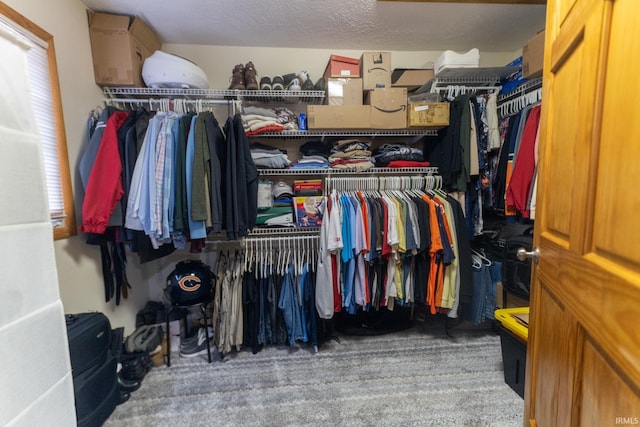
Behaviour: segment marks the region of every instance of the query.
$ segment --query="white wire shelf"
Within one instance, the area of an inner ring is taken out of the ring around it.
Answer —
[[[289,91],[285,90],[279,91],[251,90],[199,89],[157,88],[105,87],[103,90],[104,97],[111,99],[126,98],[132,99],[157,98],[176,98],[193,100],[224,99],[228,100],[241,99],[252,101],[269,102],[278,102],[293,103],[302,102],[307,103],[320,104],[324,101],[325,91]]]
[[[256,226],[249,233],[248,237],[268,236],[279,235],[293,235],[297,236],[316,235],[320,232],[320,227],[262,227]]]
[[[514,88],[513,90],[498,96],[498,103],[503,102],[509,99],[526,93],[532,90],[538,89],[542,87],[542,77],[532,79],[528,80]]]
[[[258,173],[261,175],[319,175],[327,176],[368,175],[374,174],[377,175],[397,175],[406,174],[429,175],[435,175],[439,172],[437,167],[419,167],[393,168],[375,167],[364,171],[356,170],[333,169],[329,168],[323,169],[258,169]]]
[[[251,138],[282,138],[280,139],[293,138],[324,137],[369,137],[373,138],[377,137],[418,136],[437,136],[438,129],[422,129],[395,129],[387,130],[365,129],[346,130],[324,129],[315,129],[303,131],[297,130],[287,130],[276,132],[263,132],[248,136]]]

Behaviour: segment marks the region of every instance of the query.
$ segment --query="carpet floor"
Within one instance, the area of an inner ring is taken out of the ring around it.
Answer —
[[[500,337],[488,328],[454,328],[448,337],[440,324],[417,324],[406,330],[385,335],[363,336],[338,335],[339,340],[328,340],[317,353],[305,345],[293,347],[266,347],[256,355],[246,351],[232,353],[221,359],[216,353],[212,364],[207,363],[206,355],[183,359],[176,353],[172,354],[172,365],[153,368],[127,402],[117,407],[104,425],[108,427],[161,426],[476,426],[521,426],[523,422],[523,400],[504,382]]]

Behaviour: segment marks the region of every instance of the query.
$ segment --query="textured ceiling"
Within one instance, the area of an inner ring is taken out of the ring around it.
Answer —
[[[438,51],[448,49],[462,51],[475,47],[483,51],[515,51],[544,26],[546,6],[542,5],[455,4],[449,3],[383,2],[373,0],[273,0],[267,1],[239,0],[81,0],[90,10],[139,16],[153,28],[165,43],[231,46],[410,51]]]

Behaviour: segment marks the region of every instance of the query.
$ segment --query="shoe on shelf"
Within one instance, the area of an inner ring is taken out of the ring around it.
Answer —
[[[258,90],[259,84],[258,86],[257,72],[253,63],[250,60],[245,66],[244,76],[246,89],[249,90]]]
[[[314,84],[311,79],[306,79],[303,83],[301,87],[302,90],[305,91],[310,91],[314,90]]]
[[[278,75],[277,75],[273,77],[271,85],[272,86],[272,90],[277,90],[281,91],[284,90],[284,80],[282,76]]]
[[[289,73],[282,75],[284,81],[283,83],[285,87],[289,85],[293,79],[297,78],[297,75],[294,73]]]
[[[260,80],[260,90],[271,90],[272,88],[272,82],[270,76],[263,76]]]
[[[307,70],[303,70],[299,72],[297,76],[298,79],[301,84],[304,84],[304,82],[310,79],[309,74],[309,73]]]
[[[314,86],[314,90],[320,91],[324,91],[327,89],[327,85],[326,80],[322,77],[320,77],[317,81]]]
[[[231,83],[229,89],[234,90],[243,90],[246,88],[245,81],[245,68],[242,64],[238,64],[233,68],[232,72]]]
[[[291,80],[291,81],[287,86],[287,90],[292,91],[299,91],[301,90],[301,86],[299,81],[298,78],[295,78]]]

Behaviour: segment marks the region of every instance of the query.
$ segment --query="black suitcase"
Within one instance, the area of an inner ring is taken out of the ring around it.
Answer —
[[[90,313],[70,314],[66,315],[67,331],[72,372],[74,377],[80,375],[90,368],[102,366],[106,360],[111,346],[111,328],[109,320],[103,313],[95,312]]]
[[[101,366],[87,370],[83,373],[73,378],[77,423],[78,427],[97,427],[102,425],[111,414],[119,402],[120,396],[120,392],[117,377],[117,358],[109,351],[108,356]]]

